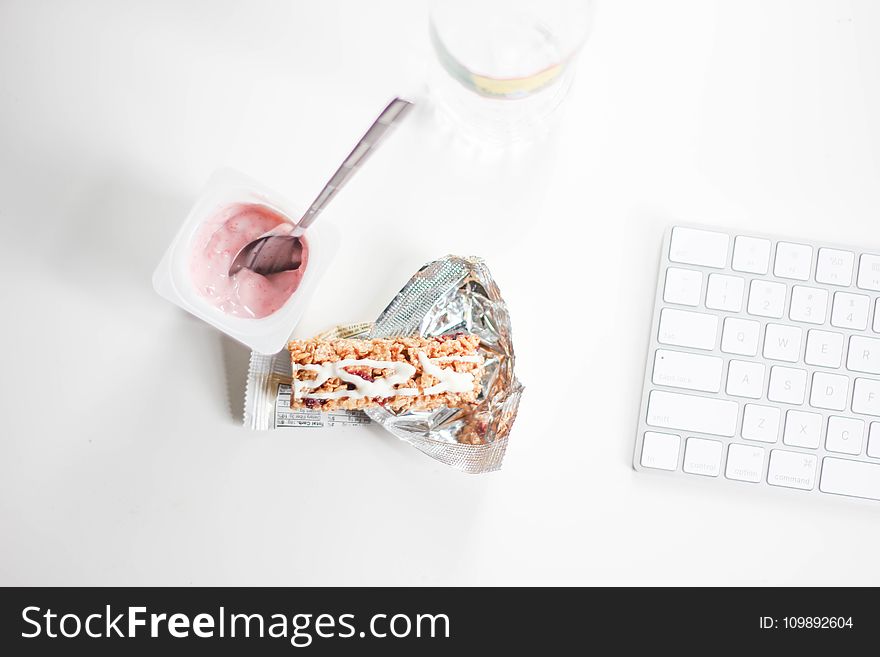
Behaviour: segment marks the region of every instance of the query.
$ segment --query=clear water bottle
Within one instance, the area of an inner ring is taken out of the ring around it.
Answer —
[[[431,9],[429,29],[437,63],[431,75],[430,87],[440,110],[468,137],[501,145],[535,138],[547,130],[551,118],[570,89],[577,57],[590,31],[594,14],[594,0],[436,0]]]

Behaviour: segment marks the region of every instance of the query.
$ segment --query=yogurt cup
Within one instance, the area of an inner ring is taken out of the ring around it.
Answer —
[[[228,314],[214,304],[197,289],[190,269],[194,249],[198,248],[196,237],[202,225],[231,206],[252,204],[266,206],[292,223],[302,215],[302,210],[273,190],[235,170],[223,168],[217,171],[211,176],[153,274],[153,286],[161,296],[258,352],[270,354],[283,349],[304,312],[317,286],[338,248],[339,238],[336,229],[325,221],[315,223],[307,232],[308,260],[301,280],[295,291],[277,310],[262,318],[239,317]]]

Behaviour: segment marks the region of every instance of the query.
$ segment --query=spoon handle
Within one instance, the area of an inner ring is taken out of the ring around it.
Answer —
[[[296,237],[301,236],[316,219],[322,210],[360,167],[361,165],[378,146],[393,126],[408,112],[413,104],[400,98],[394,98],[374,122],[331,178],[303,216],[295,226],[291,235]]]

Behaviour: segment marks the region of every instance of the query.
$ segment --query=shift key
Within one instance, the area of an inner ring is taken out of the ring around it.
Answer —
[[[738,406],[737,402],[657,390],[652,390],[649,397],[647,415],[647,424],[651,426],[712,435],[731,437],[735,435],[738,415]]]

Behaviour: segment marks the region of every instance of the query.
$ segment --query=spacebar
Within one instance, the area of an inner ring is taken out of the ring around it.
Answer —
[[[738,411],[738,404],[732,401],[656,390],[650,392],[646,423],[653,426],[714,435],[732,437],[736,431]]]
[[[876,464],[864,462],[826,457],[823,461],[820,488],[823,492],[876,500],[880,500],[880,464]]]

